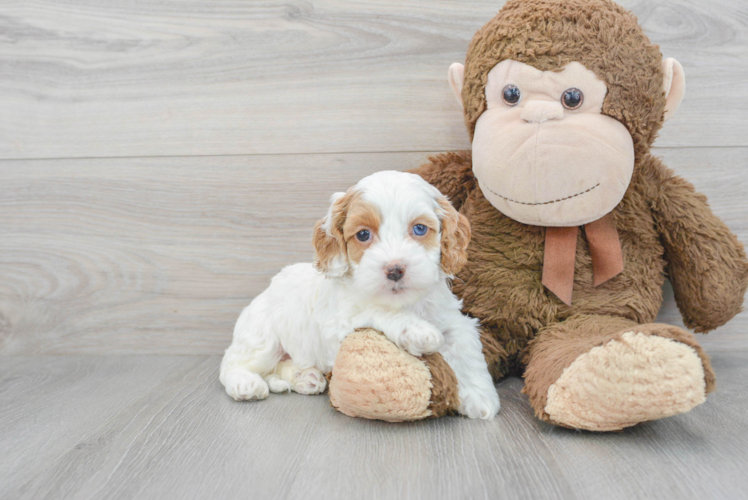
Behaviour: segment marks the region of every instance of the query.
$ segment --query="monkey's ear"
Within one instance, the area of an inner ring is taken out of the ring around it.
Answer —
[[[454,63],[449,67],[448,76],[448,80],[451,88],[460,106],[463,107],[462,90],[464,79],[464,65],[459,63]]]
[[[685,77],[683,69],[680,63],[673,58],[668,58],[663,61],[662,66],[664,76],[663,83],[663,87],[666,97],[666,105],[664,119],[666,122],[672,116],[678,108],[685,94]]]

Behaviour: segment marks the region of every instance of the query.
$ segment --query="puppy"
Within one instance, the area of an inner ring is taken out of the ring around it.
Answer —
[[[453,369],[458,381],[461,414],[474,418],[493,418],[499,410],[500,403],[482,352],[477,321],[461,314],[462,303],[451,292],[448,280],[466,263],[470,229],[467,219],[456,211],[439,191],[415,174],[386,171],[367,176],[345,193],[334,193],[327,215],[314,227],[315,262],[288,266],[272,279],[270,286],[244,309],[236,324],[231,345],[226,351],[221,365],[220,379],[228,394],[236,400],[262,400],[270,393],[293,391],[303,394],[319,394],[327,388],[324,373],[331,371],[342,340],[357,328],[369,327],[380,331],[393,342],[415,356],[439,351]]]

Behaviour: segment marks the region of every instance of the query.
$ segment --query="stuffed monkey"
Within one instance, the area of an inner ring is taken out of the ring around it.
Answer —
[[[742,246],[722,221],[712,213],[704,197],[649,152],[662,124],[675,112],[685,92],[684,70],[676,60],[663,59],[658,47],[648,40],[633,15],[609,0],[511,0],[473,38],[464,63],[450,66],[448,79],[462,107],[473,150],[439,154],[415,171],[441,190],[473,226],[467,266],[454,278],[453,289],[464,302],[464,312],[481,320],[484,353],[495,381],[510,374],[525,375],[524,392],[539,419],[560,426],[606,432],[689,411],[716,387],[710,361],[691,333],[675,326],[653,323],[662,303],[662,284],[669,277],[685,324],[696,332],[708,332],[726,323],[740,311],[748,280],[748,263]],[[332,373],[330,395],[332,404],[348,415],[389,420],[411,420],[448,413],[456,406],[454,376],[445,375],[445,364],[413,358],[370,332],[357,332],[344,341]],[[400,357],[410,358],[397,378],[383,379],[384,368]],[[396,406],[401,393],[413,404]],[[431,375],[414,379],[418,370]]]

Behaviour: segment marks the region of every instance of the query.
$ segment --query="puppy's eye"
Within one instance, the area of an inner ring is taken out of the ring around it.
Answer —
[[[502,97],[504,102],[509,106],[514,106],[520,101],[521,95],[519,88],[516,86],[511,84],[504,87]]]
[[[426,234],[428,232],[428,228],[426,225],[422,224],[415,224],[412,229],[414,235],[418,236],[422,236]]]
[[[577,88],[571,88],[564,91],[561,100],[562,104],[566,109],[573,110],[579,108],[582,104],[584,100],[584,96],[581,90]]]
[[[361,230],[356,233],[356,238],[361,242],[365,242],[371,239],[371,234],[369,230],[365,230]]]

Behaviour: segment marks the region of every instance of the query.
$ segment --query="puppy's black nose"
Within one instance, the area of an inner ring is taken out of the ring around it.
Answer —
[[[400,280],[403,276],[405,272],[405,267],[401,265],[397,264],[398,265],[389,265],[385,267],[385,272],[388,279],[396,282]]]

